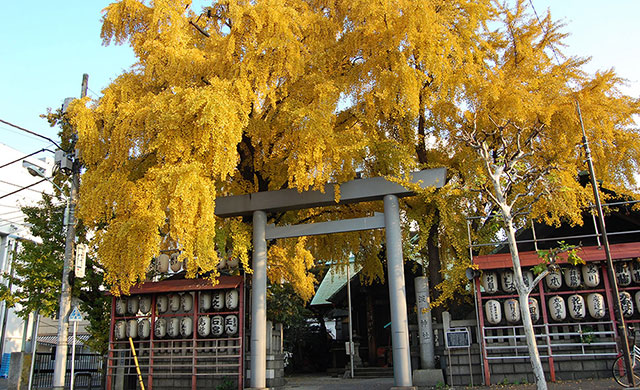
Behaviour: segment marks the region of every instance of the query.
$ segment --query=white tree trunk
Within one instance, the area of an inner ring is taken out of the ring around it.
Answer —
[[[538,390],[547,390],[547,385],[543,369],[538,350],[528,303],[529,294],[529,290],[524,284],[518,250],[516,244],[515,231],[513,225],[513,219],[508,208],[501,207],[502,212],[507,232],[508,242],[511,254],[516,288],[518,294],[518,298],[523,326],[529,353],[530,361]]]

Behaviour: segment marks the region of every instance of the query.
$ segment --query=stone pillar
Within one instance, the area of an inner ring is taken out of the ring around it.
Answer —
[[[267,256],[266,231],[266,213],[262,211],[255,211],[253,214],[253,253],[252,264],[253,268],[252,291],[251,338],[250,386],[254,389],[262,389],[266,388],[266,341],[267,331],[266,327],[267,323],[266,318],[266,300],[267,278],[266,270]]]

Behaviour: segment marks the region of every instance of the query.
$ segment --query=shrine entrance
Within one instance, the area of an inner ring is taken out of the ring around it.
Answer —
[[[267,284],[267,240],[280,238],[348,232],[384,228],[385,232],[391,318],[391,327],[395,385],[397,389],[413,389],[409,342],[409,337],[399,209],[399,198],[414,195],[412,191],[398,184],[378,177],[348,181],[340,185],[340,202],[335,202],[334,184],[327,184],[323,191],[300,191],[289,189],[217,198],[215,214],[219,217],[253,216],[253,249],[252,266],[253,270],[251,300],[251,334],[250,389],[266,389],[266,341],[267,331],[266,308]],[[384,213],[368,217],[300,225],[283,226],[267,225],[267,213],[361,202],[375,200],[384,200]],[[433,187],[438,188],[445,184],[445,167],[411,173],[411,182],[417,184],[422,188]]]

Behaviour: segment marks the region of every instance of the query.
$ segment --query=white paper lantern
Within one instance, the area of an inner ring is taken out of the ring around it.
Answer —
[[[167,328],[167,324],[166,319],[162,318],[158,318],[155,322],[154,330],[154,334],[156,338],[162,338],[166,336]]]
[[[146,295],[142,295],[139,299],[139,309],[141,313],[145,315],[149,313],[151,309],[151,303],[152,301],[150,296]]]
[[[230,336],[235,335],[238,331],[238,317],[235,315],[227,315],[225,318],[225,333]]]
[[[496,293],[498,290],[498,279],[496,273],[491,271],[487,271],[482,274],[482,286],[484,287],[485,293],[490,294]]]
[[[199,336],[206,337],[211,333],[211,320],[209,316],[201,316],[198,318],[198,322],[197,327]]]
[[[227,258],[226,267],[230,269],[234,269],[238,268],[239,263],[239,259],[236,257],[232,257],[228,259]]]
[[[635,294],[635,301],[636,307],[640,308],[640,291],[637,291]]]
[[[211,294],[210,292],[200,292],[199,295],[199,308],[201,312],[206,312],[210,310],[211,308],[212,299]]]
[[[528,300],[528,302],[529,310],[532,322],[535,323],[539,321],[540,317],[540,313],[539,306],[538,302],[536,298],[531,298],[531,296]]]
[[[581,286],[582,280],[581,275],[581,271],[578,267],[574,266],[570,266],[564,269],[564,276],[565,284],[570,288],[575,289]]]
[[[504,301],[504,315],[506,320],[510,323],[516,323],[520,321],[520,315],[519,304],[516,299],[508,299]]]
[[[180,308],[180,295],[176,294],[169,294],[168,298],[169,300],[169,309],[174,312],[177,312]]]
[[[156,309],[158,313],[166,313],[168,309],[168,297],[164,295],[162,295],[156,297]]]
[[[138,324],[138,336],[143,339],[145,339],[149,338],[150,334],[150,321],[146,318],[141,320]]]
[[[123,297],[119,298],[117,298],[115,302],[115,310],[116,314],[121,316],[126,314],[127,310],[127,299]]]
[[[631,297],[630,293],[624,291],[619,293],[621,311],[622,311],[625,318],[628,318],[632,316],[634,312],[633,303],[632,297]]]
[[[127,329],[126,333],[127,337],[129,337],[133,339],[137,338],[138,334],[137,332],[138,330],[138,323],[136,319],[132,319],[127,321]]]
[[[159,273],[167,273],[169,269],[170,257],[166,254],[160,254],[156,259],[156,271]]]
[[[562,276],[559,269],[553,269],[555,270],[550,270],[545,279],[547,287],[552,290],[556,290],[560,288],[562,285]]]
[[[604,318],[606,314],[605,301],[603,295],[596,293],[592,293],[587,296],[587,303],[588,309],[590,316],[596,319],[600,319]]]
[[[627,262],[620,262],[615,264],[615,270],[617,281],[620,286],[630,286],[632,278],[631,275],[631,271]]]
[[[589,263],[582,266],[582,277],[584,281],[585,286],[591,288],[597,287],[600,283],[600,276],[597,264]]]
[[[193,306],[193,296],[189,293],[184,293],[181,297],[181,306],[183,311],[185,312],[189,312],[192,310]]]
[[[221,336],[224,332],[224,318],[221,316],[217,315],[211,317],[211,335],[215,337],[217,337]]]
[[[528,270],[522,272],[523,280],[524,284],[526,287],[530,287],[534,280],[535,279],[532,271]]]
[[[630,263],[631,265],[631,269],[633,283],[640,284],[640,261],[636,260]]]
[[[566,308],[564,299],[560,296],[557,295],[552,297],[548,300],[548,305],[551,318],[555,321],[564,321],[566,318]]]
[[[212,300],[211,305],[214,310],[220,310],[224,309],[225,305],[225,298],[224,291],[219,289],[218,290],[214,290],[212,293]]]
[[[586,316],[586,307],[584,298],[581,295],[575,294],[568,297],[567,303],[568,307],[568,311],[571,318],[575,320],[583,320]]]
[[[501,280],[502,290],[508,293],[515,292],[514,274],[512,270],[506,270],[501,273]]]
[[[126,329],[127,325],[126,321],[120,320],[121,321],[116,321],[114,328],[114,337],[116,340],[120,340],[125,339],[126,335]]]
[[[193,331],[193,321],[191,317],[182,317],[180,321],[180,335],[183,337],[189,337],[192,335]]]
[[[167,320],[167,332],[168,336],[173,337],[178,337],[180,333],[180,319],[177,317],[172,317]]]
[[[238,290],[236,289],[231,289],[226,292],[225,297],[225,304],[227,309],[232,310],[236,310],[238,306],[239,300]]]
[[[486,314],[487,322],[492,325],[496,325],[500,323],[502,318],[501,307],[500,303],[496,300],[488,300],[485,304],[485,310]]]
[[[176,252],[171,255],[170,260],[170,267],[173,272],[178,272],[180,271],[182,267],[182,263],[179,259],[179,253]]]
[[[137,296],[132,296],[127,299],[127,312],[134,315],[138,313],[139,307],[139,297]]]

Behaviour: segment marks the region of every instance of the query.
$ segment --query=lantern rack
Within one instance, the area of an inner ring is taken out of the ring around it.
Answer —
[[[243,389],[244,335],[244,286],[241,276],[220,276],[218,285],[212,286],[210,281],[199,279],[167,280],[144,284],[131,290],[131,297],[150,298],[151,306],[149,313],[124,313],[118,298],[113,297],[112,302],[109,349],[107,365],[107,390],[113,390],[119,381],[130,380],[137,375],[127,336],[132,336],[140,370],[147,389],[190,388],[194,390],[201,388],[213,388],[230,380],[236,383],[238,389]],[[230,310],[223,300],[222,307],[203,309],[200,304],[204,294],[219,294],[223,292],[237,291]],[[186,299],[191,307],[185,307],[182,301],[179,307],[167,308],[167,302],[172,294],[191,297]],[[173,328],[169,331],[169,321],[179,317],[180,332]],[[211,319],[217,315],[224,321],[215,324],[217,333],[213,332]],[[158,322],[161,318],[167,323],[165,329]],[[164,305],[164,310],[159,310],[158,304]],[[132,331],[136,324],[139,331]],[[223,320],[234,317],[227,323]],[[199,333],[199,323],[202,328]]]
[[[614,312],[613,298],[610,287],[607,268],[602,260],[586,258],[588,264],[597,264],[600,281],[596,287],[586,287],[583,282],[578,288],[568,287],[562,274],[562,287],[550,289],[544,278],[540,281],[530,294],[530,298],[535,298],[539,304],[540,319],[533,325],[541,359],[548,359],[550,379],[555,382],[555,370],[553,358],[578,357],[595,357],[612,358],[618,355],[616,340],[618,336]],[[508,322],[504,314],[498,324],[488,324],[485,312],[485,304],[492,299],[498,301],[501,308],[506,300],[519,298],[516,292],[506,293],[499,277],[494,281],[499,287],[489,294],[482,285],[482,276],[477,276],[476,281],[476,294],[480,331],[482,338],[481,352],[483,359],[485,383],[490,384],[490,374],[489,365],[491,361],[519,359],[527,359],[529,355],[521,320],[516,323]],[[638,255],[627,256],[615,259],[616,276],[621,294],[621,300],[626,300],[633,308],[633,314],[625,316],[625,321],[635,327],[636,332],[640,332],[640,262],[631,259]],[[604,298],[605,315],[601,318],[590,317],[586,299],[591,294],[598,293]],[[569,314],[568,297],[576,294],[583,297],[585,316],[581,319],[573,319]],[[549,301],[553,296],[560,296],[565,302],[565,320],[554,321],[550,316]],[[496,268],[497,263],[489,264],[476,261],[483,272],[496,272],[509,271],[511,268]],[[534,262],[530,264],[524,263],[523,271]],[[622,292],[630,293],[623,299]]]

